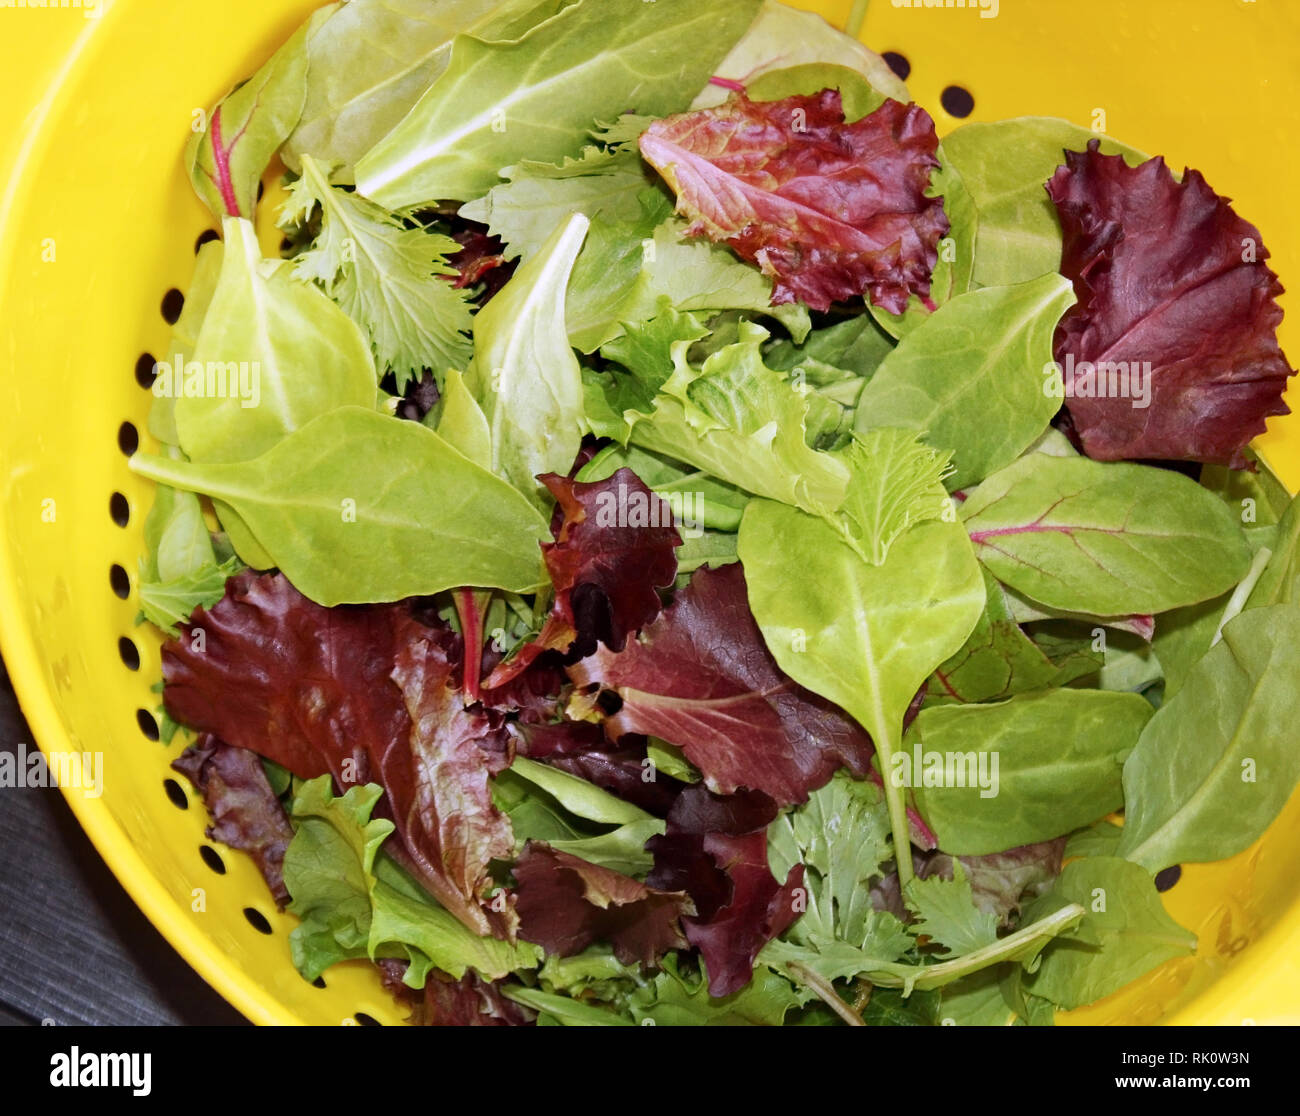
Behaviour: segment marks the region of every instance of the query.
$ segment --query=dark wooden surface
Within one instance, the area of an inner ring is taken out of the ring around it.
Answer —
[[[19,1025],[52,1021],[57,1025],[241,1025],[246,1021],[193,971],[140,913],[81,830],[58,789],[0,788],[0,1025]],[[13,751],[21,740],[30,749],[35,746],[0,663],[0,748]]]

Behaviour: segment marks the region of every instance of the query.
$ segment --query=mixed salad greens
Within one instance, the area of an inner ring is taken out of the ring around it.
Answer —
[[[354,0],[320,10],[253,76],[216,106],[186,152],[192,179],[223,233],[203,244],[149,424],[162,449],[132,465],[159,484],[138,585],[143,617],[164,630],[164,739],[184,725],[199,735],[177,763],[206,797],[214,838],[253,855],[279,903],[298,916],[291,959],[307,981],[344,959],[371,958],[417,1020],[434,1024],[1036,1024],[1110,994],[1197,944],[1162,908],[1155,877],[1175,865],[1232,856],[1260,837],[1299,778],[1300,510],[1247,447],[1282,404],[1290,369],[1276,342],[1279,287],[1258,232],[1200,177],[1056,119],[1030,118],[963,125],[939,142],[932,122],[882,60],[817,17],[762,0]],[[259,183],[287,167],[275,258],[257,227]]]

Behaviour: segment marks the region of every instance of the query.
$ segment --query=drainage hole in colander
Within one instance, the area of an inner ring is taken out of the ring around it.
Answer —
[[[159,740],[160,734],[157,721],[152,713],[142,708],[136,711],[137,724],[142,734],[148,739],[155,742]]]
[[[201,845],[199,849],[200,855],[207,867],[217,874],[223,876],[226,872],[226,867],[223,860],[217,850],[207,845]]]
[[[126,637],[120,637],[118,643],[118,650],[123,663],[129,670],[138,671],[140,664],[140,658],[138,650],[132,640]]]
[[[324,989],[327,987],[326,982],[322,979],[324,978],[319,976],[311,982],[313,987],[320,989]]]
[[[957,118],[964,118],[970,115],[974,108],[974,99],[972,94],[962,86],[950,85],[943,90],[940,96],[941,105],[948,114]]]
[[[359,1025],[370,1027],[379,1027],[384,1025],[365,1012],[356,1012],[353,1017]]]
[[[900,53],[892,51],[888,51],[881,55],[883,59],[898,78],[905,81],[910,73],[910,63],[906,57]]]
[[[162,782],[167,796],[174,806],[183,810],[188,808],[189,802],[184,790],[176,780],[168,778]]]
[[[194,248],[196,254],[201,250],[204,245],[212,241],[219,239],[219,235],[217,231],[213,229],[208,229],[203,232],[197,237]]]
[[[118,433],[118,446],[122,453],[128,457],[132,456],[139,447],[139,438],[138,431],[134,424],[128,421],[121,424]]]
[[[134,376],[139,386],[147,390],[151,389],[156,376],[155,369],[156,361],[153,355],[146,352],[139,357],[135,365]]]
[[[268,920],[262,913],[251,907],[247,907],[243,909],[243,913],[246,919],[252,927],[262,934],[269,935],[273,932]]]
[[[1153,879],[1158,892],[1165,892],[1173,888],[1181,878],[1181,866],[1174,865],[1160,871]]]
[[[126,600],[130,594],[130,580],[126,570],[121,565],[113,564],[110,568],[110,585],[115,595],[120,599]]]
[[[128,525],[130,518],[130,509],[129,504],[125,496],[119,492],[114,492],[110,498],[109,507],[110,515],[114,523],[118,526],[124,528]]]
[[[161,305],[161,312],[164,319],[169,325],[173,325],[178,321],[184,306],[185,299],[183,294],[180,290],[173,288],[164,295]]]

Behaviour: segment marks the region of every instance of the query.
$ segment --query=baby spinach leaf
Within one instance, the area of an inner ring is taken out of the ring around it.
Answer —
[[[556,228],[544,250],[519,269],[499,294],[474,319],[474,360],[464,380],[482,408],[491,434],[492,468],[539,507],[549,507],[551,499],[535,478],[548,473],[567,475],[581,443],[583,431],[583,388],[580,368],[567,339],[564,321],[566,284],[588,228],[587,219],[575,213],[566,224]]]
[[[1124,769],[1126,821],[1117,853],[1155,872],[1170,865],[1190,861],[1219,860],[1239,852],[1259,837],[1285,804],[1300,775],[1300,752],[1293,745],[1295,724],[1300,716],[1300,694],[1295,683],[1295,665],[1300,654],[1300,607],[1282,604],[1246,610],[1224,627],[1222,639],[1196,664],[1176,698],[1163,705],[1141,736]]]
[[[795,96],[811,96],[827,89],[834,89],[840,93],[845,123],[852,124],[874,111],[888,98],[875,88],[862,73],[848,66],[828,63],[814,62],[765,71],[746,83],[745,93],[750,100],[760,102],[778,101]]]
[[[959,525],[941,520],[919,523],[894,540],[882,565],[871,565],[830,524],[782,504],[757,499],[747,506],[741,526],[738,550],[748,578],[750,606],[767,644],[783,670],[805,686],[845,709],[871,734],[883,771],[888,771],[901,734],[904,715],[918,689],[936,666],[961,647],[984,607],[985,591],[981,573]],[[886,783],[896,847],[910,848],[903,791]],[[910,878],[910,858],[903,858],[899,868]],[[941,487],[927,497],[942,498]]]
[[[341,167],[334,177],[337,182],[352,182],[352,165],[399,122],[447,66],[454,36],[466,34],[489,40],[514,39],[564,6],[565,0],[437,0],[351,0],[307,37],[309,70],[306,101],[299,121],[284,147],[285,162],[297,171],[304,153]]]
[[[1078,935],[1060,938],[1045,949],[1038,972],[1021,978],[1025,989],[1068,1010],[1105,997],[1163,962],[1192,953],[1197,938],[1166,915],[1150,876],[1139,865],[1113,857],[1088,857],[1066,865],[1051,894],[1034,902],[1026,911],[1025,919],[1037,918],[1068,901],[1086,910]]]
[[[224,221],[225,248],[220,276],[194,349],[193,358],[183,371],[173,370],[171,389],[175,396],[175,420],[181,447],[192,462],[207,464],[246,461],[263,453],[312,419],[342,406],[374,406],[378,387],[374,367],[363,336],[349,317],[315,286],[293,277],[290,263],[263,259],[252,222],[229,217]]]
[[[427,367],[440,379],[447,367],[463,368],[472,350],[467,336],[472,321],[468,293],[445,280],[458,272],[446,262],[461,246],[451,237],[407,226],[398,218],[359,195],[330,186],[326,170],[305,154],[302,160],[302,176],[291,187],[280,223],[306,223],[319,206],[321,229],[310,248],[294,259],[294,276],[316,281],[367,334],[379,368],[394,372],[398,394]]]
[[[197,255],[195,270],[191,278],[180,317],[173,327],[166,360],[171,365],[173,385],[177,366],[182,367],[190,361],[209,306],[216,290],[223,269],[224,243],[218,239],[205,243]],[[148,430],[161,444],[177,446],[180,440],[176,427],[175,412],[176,394],[162,390],[169,386],[165,380],[154,380],[159,389],[155,393],[148,419]]]
[[[645,449],[688,463],[746,491],[803,508],[814,513],[829,513],[843,502],[850,472],[837,457],[810,449],[805,438],[808,402],[783,376],[762,364],[762,344],[768,335],[761,327],[743,322],[740,341],[709,356],[699,370],[690,366],[678,350],[676,371],[655,400],[655,409],[648,417],[626,414],[629,423],[636,419],[631,440]]]
[[[1246,608],[1254,608],[1275,604],[1300,602],[1300,496],[1290,503],[1280,520],[1268,564],[1247,599]]]
[[[958,1026],[1009,1026],[1016,1014],[1002,991],[1002,973],[996,969],[987,969],[947,985],[942,989],[939,1014],[943,1025]]]
[[[991,476],[963,505],[960,512],[982,563],[1001,581],[1048,607],[1102,615],[1158,612],[1214,597],[1240,580],[1250,564],[1249,549],[1236,518],[1216,498],[1182,475],[1145,466],[1032,454]]]
[[[1118,808],[1126,802],[1121,786],[1122,763],[1153,713],[1150,705],[1139,695],[1080,689],[1058,689],[1015,696],[999,704],[945,705],[922,709],[885,774],[901,785],[911,785],[919,809],[946,852],[957,854],[984,854],[1055,838]]]
[[[488,42],[467,34],[455,37],[447,67],[407,115],[355,165],[359,191],[388,208],[401,209],[442,199],[466,200],[480,196],[497,183],[499,169],[522,158],[551,161],[576,152],[593,124],[631,110],[658,117],[682,109],[753,20],[758,0],[664,0],[648,5],[639,0],[579,0],[511,41]]]
[[[443,439],[474,463],[489,471],[492,467],[492,438],[487,419],[477,401],[466,386],[462,374],[454,368],[447,371],[438,407],[429,414],[438,416],[432,426]]]
[[[321,605],[391,601],[467,585],[531,592],[543,580],[537,544],[549,535],[546,519],[515,490],[461,455],[430,429],[364,408],[342,407],[317,418],[250,462],[204,465],[136,455],[130,465],[142,475],[179,488],[206,494],[231,505],[298,590]]]
[[[1062,236],[1056,212],[1043,187],[1062,162],[1065,149],[1083,151],[1090,140],[1101,138],[1102,152],[1122,155],[1134,167],[1148,158],[1142,153],[1061,119],[1042,117],[1024,117],[1010,120],[968,123],[945,136],[943,146],[947,158],[958,171],[979,212],[973,279],[978,286],[1017,284],[1060,269]]]
[[[858,400],[855,423],[859,431],[888,425],[922,431],[928,444],[953,453],[954,470],[948,481],[950,489],[966,488],[1016,460],[1042,433],[1060,406],[1054,392],[1045,389],[1044,366],[1051,366],[1053,330],[1074,296],[1070,283],[1054,273],[1016,286],[986,288],[960,295],[928,316],[924,323],[907,334],[893,352],[886,356]]]
[[[216,216],[253,218],[260,180],[277,151],[298,124],[307,94],[308,55],[306,42],[315,29],[331,18],[337,4],[318,10],[252,77],[237,87],[213,108],[202,131],[193,134],[186,147],[185,160],[195,191]]]

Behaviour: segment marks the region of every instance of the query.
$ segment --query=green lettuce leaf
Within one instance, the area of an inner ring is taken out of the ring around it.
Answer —
[[[648,5],[641,0],[578,0],[511,41],[486,41],[468,34],[455,37],[447,67],[400,123],[355,165],[359,191],[390,209],[402,209],[446,199],[465,200],[480,197],[497,182],[500,169],[522,158],[551,162],[576,153],[596,120],[610,120],[629,110],[659,117],[683,109],[753,20],[759,0],[662,0]]]

